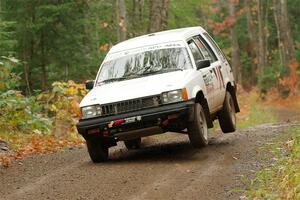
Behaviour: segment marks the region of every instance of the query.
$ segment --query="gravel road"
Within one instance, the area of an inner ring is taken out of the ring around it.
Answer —
[[[217,132],[211,132],[209,146],[203,149],[195,150],[190,146],[187,135],[170,133],[150,137],[143,139],[143,149],[130,151],[126,150],[122,143],[110,150],[110,159],[107,163],[93,164],[90,160],[85,146],[77,148],[64,150],[56,153],[26,158],[21,163],[17,163],[6,169],[0,168],[0,199],[11,200],[32,199],[124,199],[211,199],[215,200],[222,199],[239,199],[242,194],[234,191],[243,187],[240,174],[250,175],[262,165],[258,157],[256,149],[264,143],[269,142],[286,128],[292,125],[291,123],[278,123],[276,124],[266,124],[247,129],[243,129],[227,135]]]

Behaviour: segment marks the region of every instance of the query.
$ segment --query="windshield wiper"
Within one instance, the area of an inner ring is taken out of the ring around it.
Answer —
[[[143,76],[144,76],[156,74],[169,72],[176,71],[180,71],[178,70],[183,71],[183,69],[179,68],[171,68],[169,69],[163,69],[156,71],[151,71],[140,74],[138,75]]]
[[[163,70],[163,72],[167,72],[178,71],[183,71],[183,69],[179,68],[171,68]]]
[[[98,85],[104,83],[113,82],[123,80],[127,78],[125,77],[120,77],[116,78],[112,78],[104,80],[98,83]]]

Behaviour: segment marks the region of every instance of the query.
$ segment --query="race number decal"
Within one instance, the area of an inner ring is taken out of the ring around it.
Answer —
[[[203,79],[207,90],[207,92],[209,92],[213,91],[214,88],[213,81],[211,73],[207,73],[203,75]]]

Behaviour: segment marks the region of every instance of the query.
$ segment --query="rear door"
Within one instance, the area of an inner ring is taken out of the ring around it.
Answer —
[[[223,52],[216,43],[210,35],[206,32],[204,32],[203,35],[203,40],[204,40],[209,43],[213,48],[214,51],[218,58],[221,62],[221,66],[220,71],[223,77],[228,78],[229,78],[230,81],[234,82],[234,78],[232,69],[227,59],[226,58],[225,54]],[[221,99],[221,101],[223,101],[225,97],[226,87],[226,83],[225,81],[225,86],[223,90],[221,91],[221,95],[219,96]]]

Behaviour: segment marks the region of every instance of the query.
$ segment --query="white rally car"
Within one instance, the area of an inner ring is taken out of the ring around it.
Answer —
[[[85,138],[89,154],[93,162],[101,162],[108,159],[108,148],[114,146],[119,141],[123,141],[128,149],[140,148],[142,137],[170,131],[174,132],[187,133],[191,143],[196,149],[208,145],[208,129],[213,127],[213,120],[218,119],[221,128],[224,133],[234,132],[236,128],[235,112],[240,112],[236,96],[236,85],[231,68],[223,53],[209,34],[202,27],[192,27],[149,34],[124,41],[112,47],[101,65],[95,80],[86,84],[87,88],[92,90],[84,97],[80,105],[82,116],[77,126],[78,132]]]

